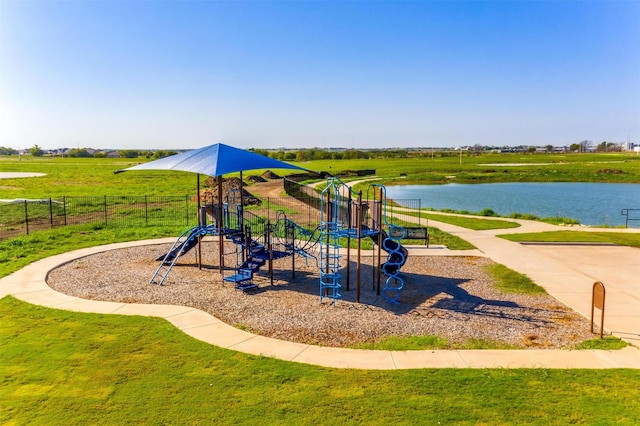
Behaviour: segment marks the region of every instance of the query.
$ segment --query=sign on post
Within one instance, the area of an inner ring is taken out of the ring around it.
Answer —
[[[593,284],[592,293],[591,321],[591,332],[594,333],[594,314],[595,308],[601,309],[600,334],[600,338],[603,338],[604,319],[605,305],[605,296],[606,292],[603,283],[598,281]]]

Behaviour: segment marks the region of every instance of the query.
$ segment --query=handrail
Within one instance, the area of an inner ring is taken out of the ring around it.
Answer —
[[[621,214],[621,215],[626,216],[625,221],[625,227],[628,228],[629,221],[640,221],[640,209],[622,209]],[[637,212],[637,217],[633,217],[633,212]]]

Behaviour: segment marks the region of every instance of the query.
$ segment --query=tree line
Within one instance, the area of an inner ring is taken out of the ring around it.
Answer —
[[[283,150],[272,150],[253,148],[248,150],[281,161],[294,161],[301,162],[319,160],[340,160],[400,158],[434,156],[445,157],[461,155],[461,151],[468,155],[479,155],[486,152],[514,152],[533,153],[544,151],[551,153],[558,149],[551,145],[547,145],[539,147],[526,145],[510,147],[497,147],[476,144],[476,145],[458,148],[418,148],[404,149],[400,148],[390,149],[332,149],[314,148]],[[49,151],[45,151],[36,144],[28,150],[30,155],[37,157],[47,155],[77,158],[104,158],[113,156],[115,152],[119,158],[137,158],[158,159],[177,154],[177,150],[139,150],[135,149],[107,151],[87,148],[79,148]],[[604,141],[596,145],[590,140],[583,140],[560,149],[564,152],[578,153],[583,152],[620,152],[623,147],[618,143]],[[19,155],[19,150],[8,147],[0,147],[0,155]]]

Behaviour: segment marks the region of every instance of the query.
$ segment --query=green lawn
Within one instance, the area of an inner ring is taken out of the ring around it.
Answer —
[[[243,354],[211,346],[187,336],[162,319],[128,316],[76,313],[38,307],[7,297],[0,300],[0,408],[0,423],[40,425],[65,424],[282,424],[510,424],[636,424],[640,416],[640,370],[509,370],[433,369],[390,371],[365,371],[322,368]]]
[[[439,153],[432,157],[426,152],[424,156],[412,156],[408,158],[376,158],[360,160],[322,160],[299,163],[293,163],[314,171],[331,171],[375,169],[376,175],[383,179],[376,182],[384,184],[435,183],[459,182],[463,183],[514,182],[524,181],[539,182],[615,182],[640,183],[640,157],[629,153],[585,154],[485,154],[479,155],[464,154],[462,162],[457,154]],[[149,160],[141,158],[130,159],[57,158],[22,156],[20,161],[17,156],[0,156],[0,167],[1,171],[34,172],[47,173],[44,177],[24,179],[2,179],[3,198],[44,198],[62,196],[88,195],[97,191],[101,195],[176,195],[195,194],[196,178],[193,173],[166,171],[139,171],[114,174],[114,172]],[[291,170],[275,170],[280,176],[296,172]],[[244,173],[245,177],[264,172],[259,170]],[[400,170],[407,176],[398,180]],[[369,184],[362,184],[362,188],[365,192]]]
[[[441,214],[421,212],[420,217],[424,218],[450,224],[462,227],[469,229],[478,230],[507,229],[520,227],[520,224],[508,220],[473,218],[465,216],[445,215]]]
[[[499,235],[499,237],[512,241],[519,242],[565,242],[569,243],[573,242],[580,243],[608,243],[634,247],[640,247],[640,233],[608,232],[561,231],[549,231],[551,232],[529,233],[513,234]]]
[[[397,371],[369,371],[329,369],[246,355],[208,345],[187,336],[162,319],[75,313],[38,307],[5,296],[0,304],[0,424],[385,424],[616,424],[637,425],[640,418],[640,370],[609,370],[492,370],[432,369]],[[440,157],[413,159],[315,162],[301,165],[316,170],[374,168],[391,183],[398,170],[406,171],[410,180],[440,182],[455,174],[457,181],[613,181],[640,182],[640,158],[612,154],[548,156],[528,155],[488,155],[464,157],[462,166],[457,159]],[[0,158],[2,171],[27,171],[48,173],[44,178],[2,180],[2,198],[35,198],[62,195],[84,195],[171,194],[195,194],[195,178],[193,174],[170,172],[134,172],[114,175],[112,171],[134,165],[138,160],[45,159],[23,157],[22,162],[14,158]],[[96,226],[58,228],[0,242],[0,278],[38,259],[74,249],[113,242],[174,235],[181,230],[173,228],[117,228]],[[485,166],[481,165],[499,162],[532,162],[527,167]],[[607,241],[621,243],[622,237],[602,232]],[[597,171],[607,168],[624,170],[622,174],[602,174]],[[532,163],[554,162],[559,164],[537,167]],[[633,234],[624,234],[637,247]],[[568,239],[564,234],[544,237]]]

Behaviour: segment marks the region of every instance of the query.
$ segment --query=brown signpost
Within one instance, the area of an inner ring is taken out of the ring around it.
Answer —
[[[601,309],[600,335],[601,340],[603,335],[605,308],[605,296],[606,292],[603,282],[598,281],[593,284],[592,293],[591,321],[591,332],[594,333],[594,312],[595,308]]]

